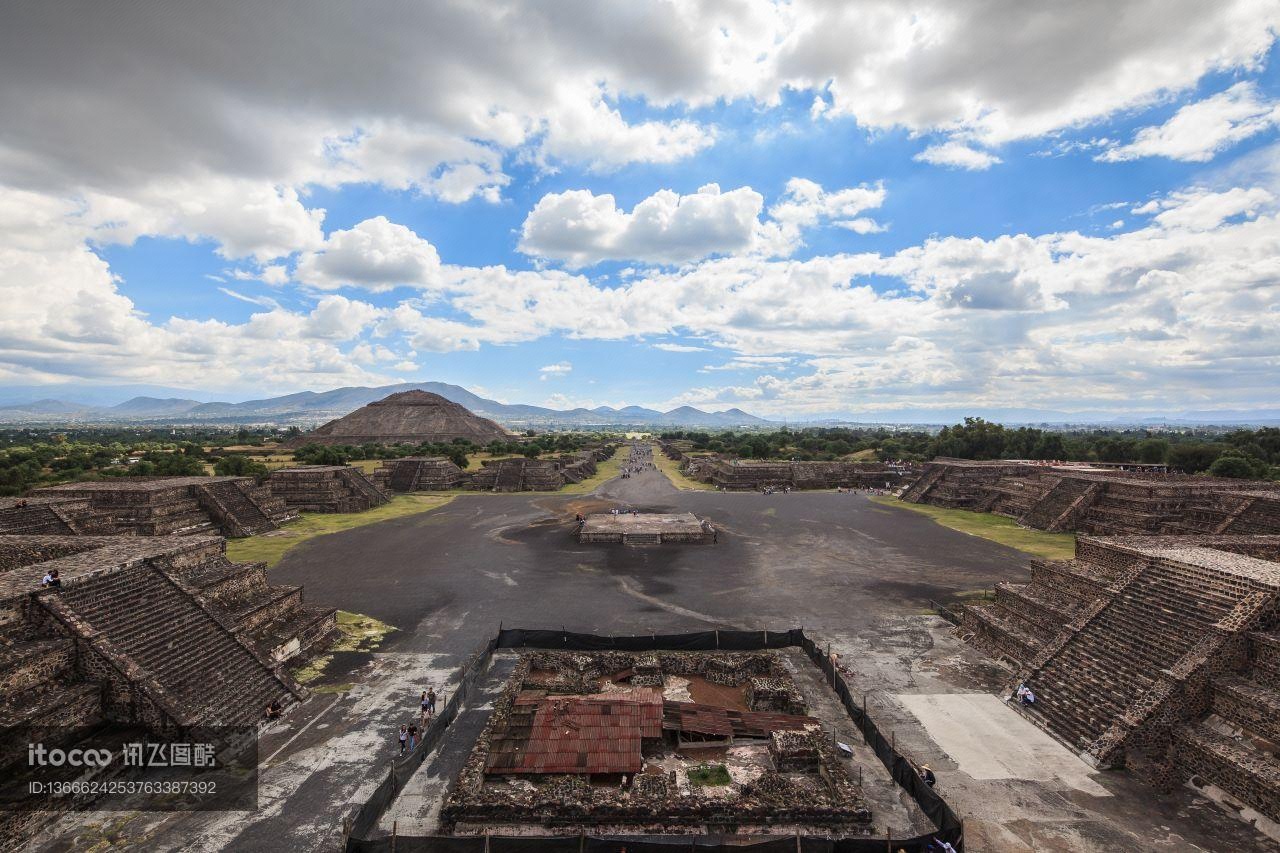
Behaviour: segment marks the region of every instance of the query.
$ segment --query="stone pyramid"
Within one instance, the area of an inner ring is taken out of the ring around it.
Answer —
[[[450,442],[457,438],[464,438],[480,446],[495,440],[508,441],[513,436],[495,422],[476,415],[464,407],[439,395],[419,390],[411,390],[393,394],[328,423],[289,443],[296,445],[314,443],[336,445],[343,444],[356,445],[368,443],[387,444],[416,444],[424,442]]]

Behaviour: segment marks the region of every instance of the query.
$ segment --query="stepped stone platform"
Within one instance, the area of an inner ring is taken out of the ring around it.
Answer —
[[[101,523],[95,516],[87,498],[72,495],[64,496],[36,495],[25,497],[0,497],[0,535],[68,535],[110,533],[109,526]]]
[[[302,604],[300,588],[267,586],[264,564],[233,564],[225,558],[225,539],[208,536],[162,537],[112,536],[8,536],[0,536],[0,772],[16,772],[30,737],[38,733],[48,745],[68,746],[118,738],[122,731],[144,731],[163,738],[199,725],[240,726],[256,724],[271,701],[286,707],[306,697],[305,691],[280,668],[285,660],[323,648],[336,633],[335,610]],[[9,813],[0,818],[0,834],[50,818],[51,813]],[[42,588],[41,579],[55,568],[61,577],[61,587]]]
[[[468,477],[460,467],[445,457],[408,457],[385,461],[372,473],[372,481],[384,491],[406,492],[421,491],[441,491],[456,488]]]
[[[1147,470],[1154,466],[1134,466],[1132,471],[1082,464],[937,459],[927,465],[923,473],[901,496],[904,501],[999,514],[1015,519],[1020,525],[1052,532],[1077,531],[1096,535],[1217,534],[1280,534],[1280,484],[1198,476],[1190,476]]]
[[[651,513],[601,513],[588,515],[578,527],[576,534],[579,542],[635,545],[677,543],[711,543],[718,537],[708,521],[699,519],[692,513],[669,514]]]
[[[297,512],[340,513],[362,512],[389,502],[388,496],[359,470],[350,466],[297,466],[278,469],[271,472],[269,482],[272,494],[284,502],[289,509]]]
[[[964,608],[961,628],[974,644],[1013,663],[1018,674],[1009,686],[1026,683],[1038,699],[1025,716],[1100,767],[1126,767],[1161,790],[1185,781],[1213,785],[1270,819],[1280,821],[1280,760],[1276,755],[1280,721],[1280,535],[1242,536],[1175,536],[1080,537],[1072,562],[1033,562],[1030,583],[998,585],[994,602]]]
[[[609,444],[571,454],[539,459],[514,458],[483,461],[478,471],[465,471],[445,457],[410,457],[385,461],[372,475],[372,482],[385,491],[404,492],[461,489],[492,492],[555,491],[567,484],[580,482],[596,473],[598,462],[610,458],[616,452],[616,445]]]
[[[198,477],[140,477],[69,483],[37,489],[30,494],[32,498],[72,498],[87,501],[91,520],[98,532],[146,536],[183,535],[212,533],[232,537],[245,537],[273,530],[297,515],[267,486],[261,486],[251,477]]]
[[[748,491],[769,488],[814,489],[843,488],[893,488],[911,473],[906,467],[878,463],[805,461],[801,462],[731,459],[715,457],[689,457],[684,472],[695,479],[714,484],[721,490]],[[663,447],[669,457],[678,449]]]

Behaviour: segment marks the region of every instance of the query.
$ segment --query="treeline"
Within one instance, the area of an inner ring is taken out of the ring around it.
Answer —
[[[1273,428],[1155,433],[1144,430],[1051,431],[1033,427],[1010,428],[978,418],[966,418],[964,423],[946,427],[935,434],[923,431],[896,431],[879,428],[821,428],[742,433],[676,430],[662,433],[662,439],[691,441],[693,449],[759,459],[831,460],[850,456],[888,460],[926,461],[939,456],[979,460],[1024,459],[1168,465],[1170,469],[1190,474],[1205,473],[1223,477],[1273,479],[1280,464],[1280,429]]]
[[[106,444],[69,442],[59,444],[39,443],[27,446],[15,446],[0,450],[0,495],[17,495],[37,486],[77,480],[119,476],[197,476],[207,474],[206,463],[212,463],[216,470],[224,461],[210,456],[200,444],[189,442],[139,442],[128,445],[117,443]]]
[[[335,445],[305,444],[294,451],[294,460],[304,464],[342,465],[354,460],[403,458],[413,456],[442,456],[448,458],[460,467],[467,467],[469,455],[483,452],[495,456],[522,456],[533,459],[545,454],[571,453],[607,440],[609,436],[602,434],[572,433],[544,433],[504,442],[495,440],[484,445],[477,445],[464,438],[458,438],[449,443],[423,443],[416,445]]]

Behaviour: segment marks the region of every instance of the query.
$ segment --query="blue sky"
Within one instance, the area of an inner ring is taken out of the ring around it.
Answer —
[[[1277,131],[1280,119],[1275,2],[1135,3],[1119,21],[1100,2],[1029,20],[1020,4],[812,4],[808,2],[522,4],[401,4],[383,18],[334,4],[323,17],[288,2],[270,12],[178,4],[144,21],[130,12],[9,10],[0,50],[0,206],[0,386],[159,384],[227,399],[420,379],[453,382],[506,403],[736,407],[772,417],[867,416],[960,407],[977,413],[1015,407],[1124,413],[1277,408],[1280,326]]]

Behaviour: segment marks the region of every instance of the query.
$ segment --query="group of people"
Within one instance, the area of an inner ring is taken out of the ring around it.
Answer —
[[[436,713],[437,695],[432,686],[420,694],[420,715],[418,721],[400,725],[398,737],[399,754],[402,756],[416,748],[430,721]]]
[[[629,460],[623,467],[621,471],[621,478],[628,478],[633,475],[648,470],[656,470],[651,460],[651,449],[647,447],[642,448],[633,446]]]
[[[57,569],[52,569],[44,575],[41,584],[42,588],[61,587],[62,583]]]
[[[1034,693],[1025,683],[1021,683],[1010,698],[1016,699],[1022,706],[1027,707],[1033,706],[1036,700]]]

